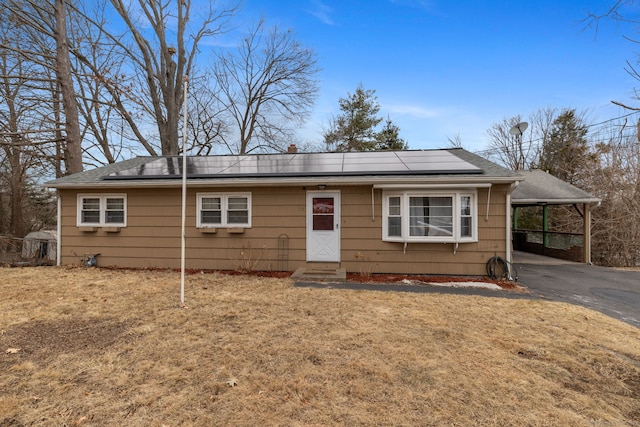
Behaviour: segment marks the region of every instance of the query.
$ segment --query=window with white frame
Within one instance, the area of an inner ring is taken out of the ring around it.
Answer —
[[[204,228],[229,227],[247,228],[251,227],[251,193],[197,193],[197,228]]]
[[[383,192],[383,240],[387,241],[420,242],[471,242],[477,241],[477,205],[475,192],[450,192],[426,191]]]
[[[77,226],[111,226],[126,227],[126,194],[79,194],[77,204],[78,209],[77,216]]]

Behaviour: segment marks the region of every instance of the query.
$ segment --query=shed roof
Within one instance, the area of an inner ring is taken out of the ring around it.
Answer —
[[[535,169],[528,171],[517,171],[525,178],[512,193],[512,205],[521,206],[545,204],[554,205],[566,204],[599,203],[600,199],[579,188],[560,179],[542,170]]]
[[[443,149],[439,150],[423,150],[335,153],[299,153],[187,157],[187,178],[190,186],[223,185],[280,185],[301,184],[343,184],[439,182],[448,183],[496,182],[511,183],[522,179],[518,174],[463,149]],[[53,188],[78,188],[175,187],[181,185],[182,162],[181,157],[139,157],[50,181],[46,185]]]
[[[40,230],[38,231],[33,231],[27,234],[24,238],[26,240],[40,240],[55,241],[57,238],[57,230]]]

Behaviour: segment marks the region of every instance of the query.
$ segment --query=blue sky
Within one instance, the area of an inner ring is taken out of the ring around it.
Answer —
[[[581,22],[589,12],[603,12],[612,1],[539,0],[535,1],[381,0],[354,1],[304,0],[245,0],[243,14],[249,20],[264,16],[268,23],[294,29],[300,41],[317,52],[321,71],[319,75],[320,95],[310,121],[300,133],[301,140],[321,143],[321,133],[331,116],[339,113],[338,99],[352,93],[361,82],[366,89],[374,89],[381,105],[381,115],[388,115],[401,128],[401,135],[413,149],[446,147],[448,139],[459,135],[466,149],[479,150],[486,146],[486,130],[494,123],[519,114],[525,119],[530,114],[545,107],[572,108],[586,112],[589,121],[594,123],[626,114],[620,108],[611,105],[610,100],[632,103],[633,89],[640,84],[625,72],[626,60],[633,60],[640,47],[624,39],[623,35],[634,36],[633,29],[603,21],[597,31]]]

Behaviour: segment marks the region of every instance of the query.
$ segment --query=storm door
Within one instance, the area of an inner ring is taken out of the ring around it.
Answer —
[[[307,261],[314,262],[340,262],[340,234],[339,230],[340,216],[340,192],[326,192],[307,192]]]

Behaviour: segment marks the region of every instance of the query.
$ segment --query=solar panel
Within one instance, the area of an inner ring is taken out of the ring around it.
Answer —
[[[187,157],[187,177],[192,178],[283,177],[301,177],[324,176],[393,175],[478,174],[483,173],[483,170],[445,150],[432,151],[393,151],[369,152],[272,154]],[[161,157],[137,167],[113,173],[104,177],[106,179],[174,179],[182,177],[182,157]]]

